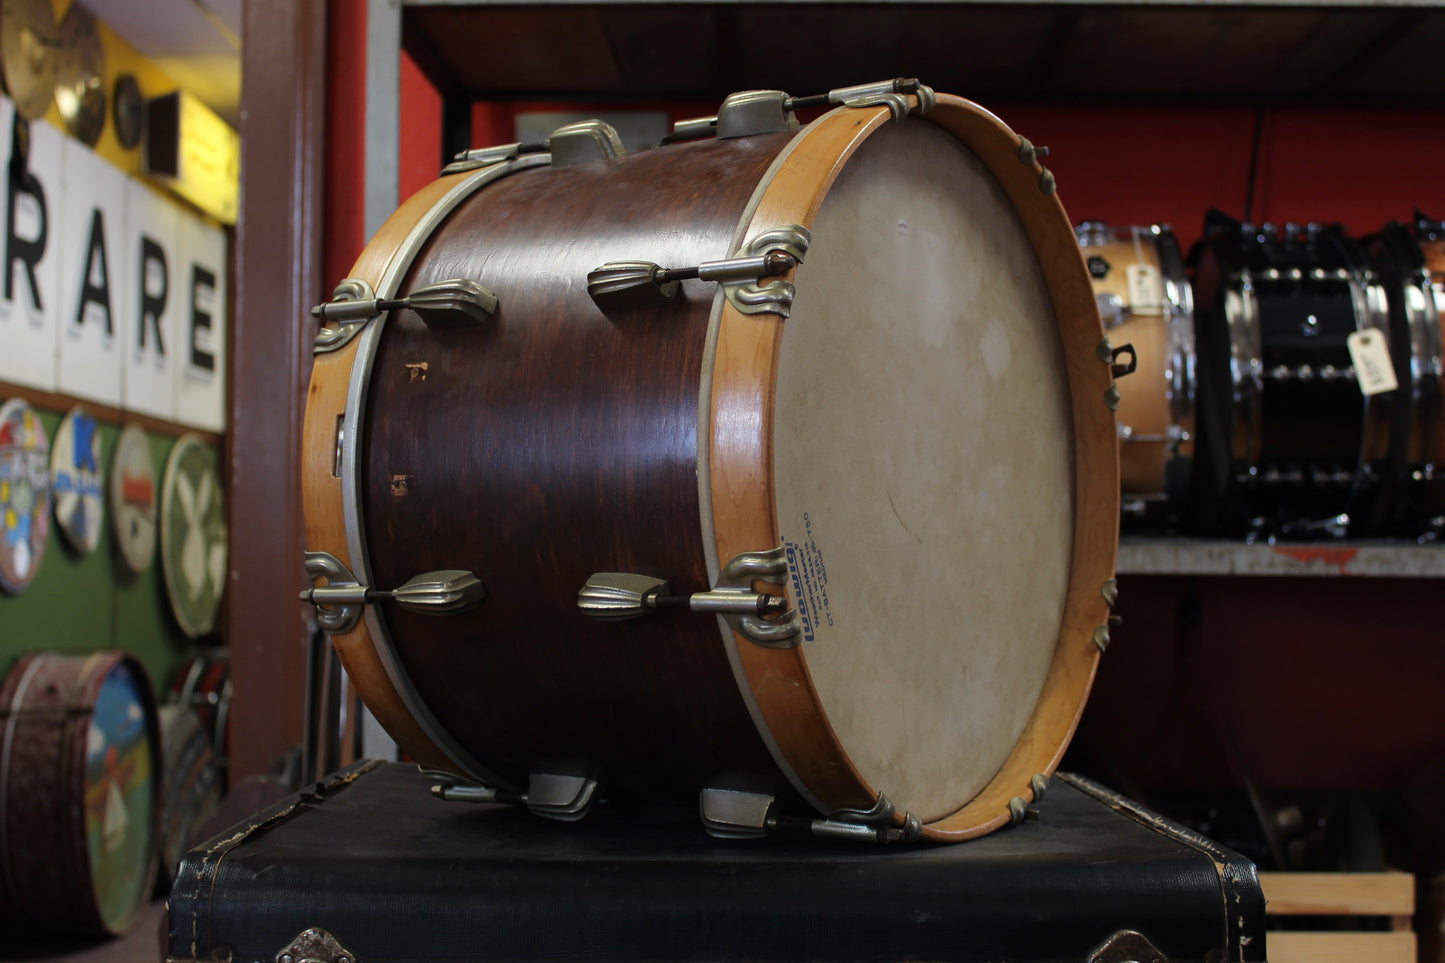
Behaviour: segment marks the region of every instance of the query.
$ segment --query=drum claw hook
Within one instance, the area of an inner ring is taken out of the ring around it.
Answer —
[[[1100,360],[1110,365],[1111,375],[1116,379],[1133,373],[1137,367],[1137,353],[1131,342],[1115,347],[1111,343],[1107,335],[1100,340],[1097,353]],[[1128,355],[1128,362],[1119,362],[1120,355]]]

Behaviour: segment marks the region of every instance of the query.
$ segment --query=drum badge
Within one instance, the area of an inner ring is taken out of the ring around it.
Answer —
[[[180,627],[192,638],[204,635],[213,628],[226,578],[228,549],[224,504],[213,451],[197,436],[189,433],[178,440],[167,461],[162,486],[160,534],[164,580],[173,611]]]
[[[51,451],[50,468],[56,519],[60,529],[72,547],[80,554],[87,554],[95,549],[99,543],[104,513],[102,481],[100,466],[100,442],[95,419],[78,406],[69,411],[60,424]]]
[[[136,575],[145,572],[153,562],[156,544],[156,479],[147,435],[139,426],[131,424],[121,431],[113,457],[110,481],[110,504],[120,556],[127,568]]]
[[[48,538],[51,491],[48,469],[49,443],[44,427],[24,400],[14,399],[0,406],[0,586],[10,593],[19,593],[27,588],[38,570]]]
[[[1110,270],[1111,265],[1105,258],[1095,255],[1088,258],[1087,264],[1089,272],[1092,278],[1096,280],[1101,280],[1106,278]]]

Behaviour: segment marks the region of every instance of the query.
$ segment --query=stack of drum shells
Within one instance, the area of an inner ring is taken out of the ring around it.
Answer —
[[[1404,537],[1433,542],[1445,529],[1445,434],[1442,335],[1445,307],[1445,225],[1418,212],[1409,224],[1393,222],[1360,239],[1337,225],[1252,225],[1213,210],[1205,217],[1204,236],[1185,257],[1168,226],[1116,227],[1089,220],[1076,228],[1111,342],[1134,344],[1138,371],[1122,381],[1118,418],[1124,527],[1131,530],[1256,538]]]

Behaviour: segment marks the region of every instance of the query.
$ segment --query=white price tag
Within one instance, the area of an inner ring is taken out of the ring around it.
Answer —
[[[1395,390],[1398,386],[1386,339],[1379,330],[1367,329],[1349,333],[1347,343],[1361,393],[1367,396]]]
[[[1126,271],[1130,310],[1133,315],[1155,315],[1162,314],[1163,304],[1163,286],[1159,269],[1153,265],[1145,263],[1136,263],[1127,265]]]

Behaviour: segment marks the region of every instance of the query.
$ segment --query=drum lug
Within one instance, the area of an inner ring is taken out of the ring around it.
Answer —
[[[538,816],[561,821],[577,821],[585,816],[593,803],[599,781],[588,774],[586,765],[578,767],[564,766],[558,768],[575,770],[568,772],[550,772],[536,771],[530,774],[527,793],[509,792],[468,780],[448,771],[427,769],[420,770],[432,783],[431,794],[444,801],[492,804],[522,805]]]
[[[360,584],[353,573],[335,557],[326,552],[306,552],[305,569],[313,581],[321,577],[326,578],[327,584],[301,591],[300,599],[317,607],[317,621],[328,633],[339,634],[349,631],[358,623],[363,605],[381,599],[391,599],[404,608],[418,613],[438,615],[458,613],[480,604],[486,597],[484,585],[472,572],[461,570],[442,570],[418,574],[394,590],[379,590]]]
[[[387,311],[410,308],[432,329],[446,329],[479,325],[489,319],[497,310],[498,300],[494,293],[476,282],[466,279],[449,279],[419,288],[403,299],[378,299],[367,282],[360,279],[346,279],[336,289],[331,300],[311,308],[311,315],[323,322],[338,321],[334,328],[322,327],[315,340],[314,353],[334,351],[344,346],[374,318]]]
[[[547,141],[551,154],[551,166],[557,168],[624,156],[626,152],[615,129],[605,122],[594,119],[566,125],[553,131]]]
[[[794,284],[778,277],[793,270],[802,261],[811,240],[811,232],[799,225],[788,225],[764,232],[756,237],[732,258],[702,262],[694,267],[664,268],[652,262],[636,260],[608,262],[588,273],[587,289],[595,304],[603,311],[634,310],[660,306],[676,298],[682,280],[696,279],[719,282],[729,302],[740,312],[750,314],[773,312],[787,318],[795,292]],[[759,284],[762,278],[776,279]]]
[[[779,90],[753,90],[733,93],[726,98],[720,107],[714,124],[717,139],[732,139],[770,133],[797,130],[800,125],[794,114],[787,93]],[[694,130],[700,122],[694,121]]]
[[[699,803],[700,817],[706,832],[715,838],[734,839],[759,838],[772,833],[882,843],[918,840],[922,831],[921,821],[910,813],[905,813],[902,827],[892,825],[896,810],[886,795],[880,794],[874,805],[867,810],[853,809],[838,809],[825,819],[789,817],[777,813],[776,797],[770,793],[708,786],[701,791]]]
[[[703,262],[694,267],[668,269],[647,261],[619,261],[606,263],[588,273],[588,293],[601,310],[632,310],[660,306],[676,298],[682,280],[694,279],[723,282],[775,277],[793,270],[798,262],[791,254],[778,250],[755,256]]]
[[[1101,361],[1111,365],[1111,377],[1118,378],[1134,373],[1137,367],[1137,354],[1131,342],[1117,347],[1113,346],[1106,334],[1098,344],[1097,354]],[[1128,355],[1128,363],[1119,363],[1118,358],[1124,354]]]
[[[853,108],[887,106],[896,121],[909,113],[925,114],[936,104],[935,91],[914,78],[898,78],[892,80],[831,90],[823,94],[792,98],[780,90],[760,90],[736,92],[726,98],[716,116],[693,118],[677,122],[672,131],[661,143],[665,144],[711,136],[722,140],[796,130],[800,126],[795,114],[796,110],[809,107],[842,106]],[[910,104],[906,95],[914,95],[916,103]]]
[[[788,609],[786,596],[758,593],[751,586],[755,579],[780,577],[787,572],[782,547],[766,553],[745,553],[733,559],[721,572],[717,584],[712,590],[688,595],[672,595],[667,581],[656,577],[626,573],[605,572],[593,574],[578,593],[577,604],[582,612],[600,621],[625,621],[663,610],[685,608],[695,612],[717,614],[727,620],[734,630],[756,644],[767,647],[791,647],[796,645],[802,627],[796,610]]]
[[[579,820],[585,816],[593,803],[599,781],[583,773],[532,772],[527,793],[522,797],[522,801],[532,813],[554,820],[569,822]]]

